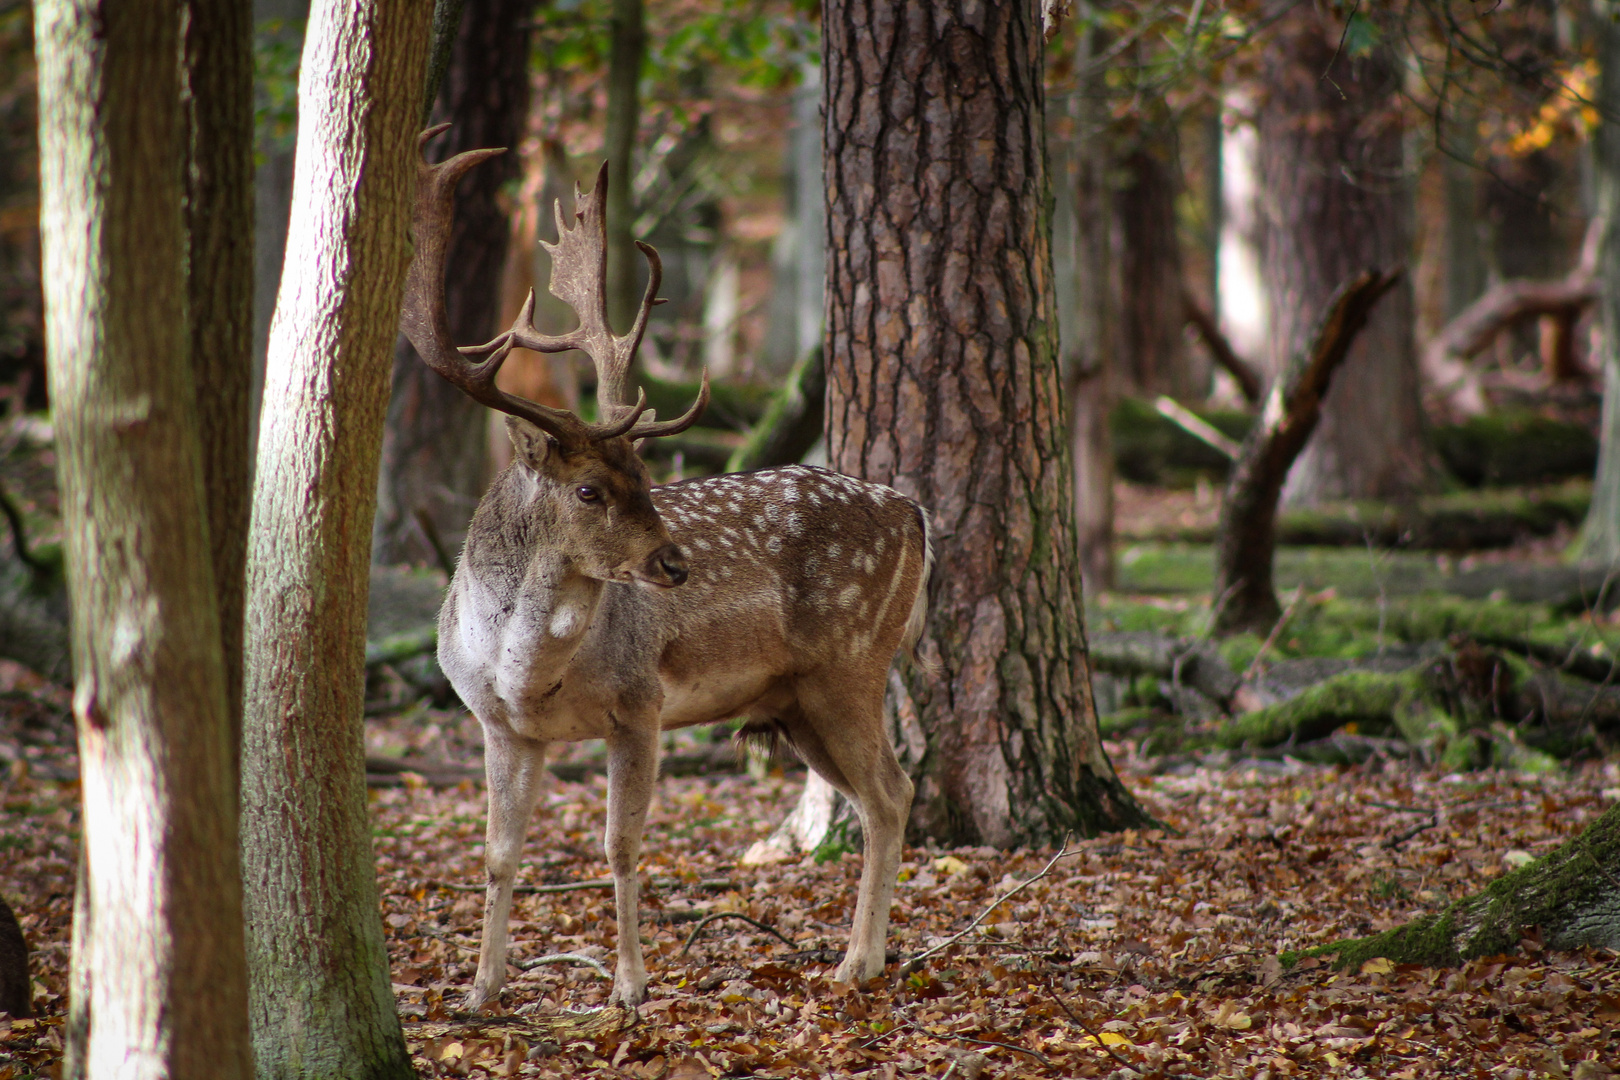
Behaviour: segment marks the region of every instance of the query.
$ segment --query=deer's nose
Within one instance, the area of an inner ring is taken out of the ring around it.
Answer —
[[[670,584],[676,586],[683,584],[690,575],[686,557],[679,547],[672,543],[657,549],[649,559],[649,569],[653,571],[655,576],[662,576],[668,579]]]

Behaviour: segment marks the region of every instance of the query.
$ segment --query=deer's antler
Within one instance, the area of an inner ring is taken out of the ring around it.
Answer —
[[[653,246],[636,241],[649,266],[649,280],[630,333],[614,335],[606,313],[606,198],[608,187],[607,163],[602,164],[591,192],[583,194],[576,183],[574,216],[578,224],[569,225],[559,201],[553,207],[558,236],[557,243],[539,242],[552,257],[551,293],[574,309],[581,323],[577,329],[562,335],[543,335],[532,325],[533,291],[510,332],[516,345],[544,353],[580,349],[590,356],[598,374],[597,399],[604,417],[642,408],[628,405],[626,386],[630,364],[644,336],[651,308],[666,301],[656,297],[662,274],[661,260]],[[694,424],[708,403],[709,389],[705,371],[696,403],[676,420],[659,422],[651,418],[626,430],[635,439],[680,433]]]
[[[418,160],[418,187],[412,227],[415,250],[407,281],[400,327],[428,366],[486,407],[525,419],[568,446],[626,435],[636,439],[674,433],[692,425],[709,399],[706,373],[697,403],[682,417],[666,423],[640,419],[647,410],[644,391],[633,406],[623,402],[623,384],[661,278],[656,252],[641,244],[653,268],[652,281],[632,333],[622,338],[612,335],[605,318],[605,246],[599,244],[603,261],[594,279],[575,269],[578,285],[563,284],[569,295],[557,294],[580,313],[581,328],[555,339],[533,330],[533,291],[513,328],[484,345],[457,348],[449,333],[443,290],[455,186],[475,166],[506,150],[484,149],[461,153],[437,166]],[[601,424],[588,424],[569,411],[552,408],[503,391],[495,384],[496,375],[515,345],[553,352],[576,347],[590,354],[599,371],[599,385],[607,385],[612,399],[602,410],[616,415]],[[421,133],[419,149],[449,125],[440,125]],[[580,267],[579,256],[572,257],[567,265]],[[559,286],[554,272],[553,291]],[[588,232],[582,227],[568,233]]]

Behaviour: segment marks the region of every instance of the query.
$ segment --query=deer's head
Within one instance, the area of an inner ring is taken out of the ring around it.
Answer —
[[[504,150],[479,150],[464,153],[436,166],[418,162],[418,186],[413,221],[414,258],[409,273],[400,326],[426,364],[477,401],[506,414],[527,503],[580,572],[601,580],[676,586],[687,579],[686,557],[671,539],[651,500],[649,475],[634,449],[639,440],[675,434],[694,424],[709,400],[706,372],[695,404],[681,417],[660,423],[647,407],[644,392],[628,403],[625,385],[631,361],[640,342],[661,281],[661,263],[653,247],[637,242],[649,265],[649,283],[629,334],[613,334],[606,313],[605,163],[590,194],[576,193],[575,225],[566,222],[560,204],[555,209],[558,243],[543,243],[552,257],[551,293],[575,309],[580,327],[560,336],[543,335],[533,326],[533,291],[512,327],[487,344],[458,348],[449,336],[443,289],[455,185],[471,168]],[[590,424],[574,414],[510,394],[496,386],[496,374],[514,346],[550,353],[579,349],[590,356],[597,371],[600,422]],[[445,125],[423,132],[421,145],[445,129]]]

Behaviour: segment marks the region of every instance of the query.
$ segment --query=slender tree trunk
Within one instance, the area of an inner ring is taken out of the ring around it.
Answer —
[[[1072,500],[1073,477],[1059,374],[1047,212],[1041,24],[1035,3],[910,5],[891,0],[827,0],[823,15],[825,151],[828,191],[828,440],[831,462],[846,473],[893,485],[930,508],[936,557],[931,614],[920,652],[943,667],[941,676],[916,672],[896,681],[897,742],[920,788],[911,824],[920,832],[950,842],[1045,843],[1143,821],[1145,816],[1117,779],[1098,737],[1086,658]]]
[[[633,188],[635,143],[639,130],[639,81],[646,50],[643,0],[613,0],[612,4],[605,147],[608,160],[608,308],[611,325],[619,332],[627,332],[639,304],[639,278],[641,259],[634,246],[635,229]]]
[[[522,139],[528,108],[528,20],[534,6],[526,0],[467,0],[450,52],[450,61],[438,97],[435,118],[453,126],[432,145],[441,160],[475,147],[510,147],[513,151],[470,173],[458,190],[448,258],[455,271],[446,282],[446,306],[451,332],[457,342],[487,341],[496,334],[511,225],[500,190],[517,179],[523,166],[516,149]],[[383,447],[372,558],[381,564],[434,558],[419,517],[423,514],[448,547],[457,548],[488,479],[487,411],[423,365],[402,335],[395,343],[391,398]]]
[[[380,924],[365,794],[362,731],[364,645],[370,540],[391,352],[410,252],[407,237],[431,1],[320,0],[311,12],[300,79],[301,112],[324,122],[300,125],[289,246],[300,257],[287,263],[271,339],[249,550],[243,833],[254,1046],[261,1078],[414,1077],[399,1026]]]
[[[254,284],[253,60],[250,9],[235,0],[188,0],[184,25],[183,99],[189,130],[186,210],[190,361],[197,401],[212,560],[233,733],[232,785],[238,784],[246,546],[251,494],[252,291]]]
[[[42,210],[51,384],[71,593],[75,691],[84,817],[82,884],[76,905],[65,1073],[70,1076],[243,1077],[249,1074],[233,734],[204,484],[209,474],[199,436],[186,277],[187,131],[182,103],[181,8],[166,3],[81,3],[40,3],[36,22],[40,94]],[[197,126],[197,168],[190,176],[195,204],[239,199],[240,164],[201,141],[239,128],[239,96]],[[198,339],[231,329],[241,281],[214,292],[199,289]],[[187,48],[192,85],[229,84],[234,73],[204,64]],[[218,234],[195,241],[213,268],[233,264],[213,248]],[[231,63],[227,31],[217,60]],[[209,20],[219,12],[196,10],[192,19]],[[214,402],[211,422],[230,414]],[[213,429],[229,441],[241,433]]]
[[[258,437],[259,405],[263,397],[265,354],[283,266],[293,179],[294,161],[293,148],[272,139],[256,147],[253,231],[254,258],[253,311],[253,358],[249,431],[250,465]],[[258,26],[272,20],[280,26],[273,36],[288,48],[300,45],[310,0],[253,0],[252,16]]]
[[[1589,20],[1599,43],[1600,72],[1599,87],[1600,123],[1596,146],[1597,213],[1605,222],[1598,263],[1600,319],[1602,327],[1597,354],[1603,374],[1603,403],[1600,451],[1590,510],[1583,530],[1582,557],[1610,564],[1620,564],[1620,28],[1607,18],[1595,17]]]
[[[1312,5],[1295,5],[1277,21],[1263,64],[1263,99],[1259,108],[1260,173],[1271,216],[1266,225],[1262,267],[1272,315],[1272,371],[1277,373],[1307,348],[1316,320],[1339,285],[1367,268],[1398,268],[1408,260],[1411,241],[1411,197],[1403,160],[1398,67],[1387,46],[1354,58],[1338,47],[1345,29],[1335,17]],[[1424,435],[1414,343],[1414,305],[1408,279],[1382,302],[1337,377],[1325,404],[1319,429],[1295,465],[1283,494],[1286,502],[1303,505],[1339,498],[1402,499],[1428,488],[1434,469]]]
[[[1110,185],[1114,134],[1110,128],[1102,69],[1093,70],[1101,36],[1091,18],[1082,20],[1076,60],[1083,81],[1070,102],[1074,125],[1070,175],[1057,174],[1054,181],[1069,186],[1056,202],[1059,207],[1072,198],[1073,297],[1058,294],[1066,396],[1071,412],[1071,450],[1074,464],[1077,537],[1085,586],[1096,591],[1114,586],[1114,495],[1115,469],[1111,427],[1116,377],[1114,361],[1120,304],[1114,256],[1115,226]]]

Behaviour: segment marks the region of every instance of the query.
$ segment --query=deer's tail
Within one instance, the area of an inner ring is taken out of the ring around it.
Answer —
[[[911,611],[906,624],[901,643],[901,649],[911,664],[931,676],[939,675],[939,664],[923,657],[915,650],[925,628],[928,611],[928,587],[935,559],[935,553],[926,509],[918,505],[917,512],[923,540],[923,565]]]

